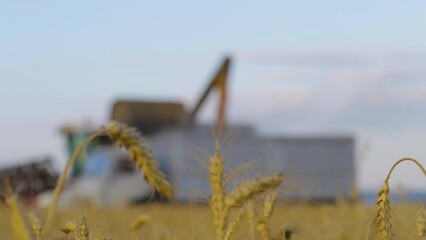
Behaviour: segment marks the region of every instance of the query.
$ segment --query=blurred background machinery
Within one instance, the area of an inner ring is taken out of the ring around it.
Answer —
[[[226,118],[228,76],[231,66],[231,58],[225,58],[193,106],[188,107],[181,102],[168,102],[126,99],[117,99],[111,108],[110,119],[135,127],[142,133],[147,145],[158,162],[159,168],[166,173],[174,188],[176,199],[183,202],[192,201],[206,201],[209,187],[205,166],[195,159],[207,160],[209,155],[213,153],[218,142],[224,157],[228,170],[240,173],[238,178],[249,178],[258,177],[260,173],[264,174],[281,171],[287,173],[286,190],[282,192],[282,197],[289,199],[307,199],[319,201],[331,201],[339,197],[348,197],[355,186],[355,141],[353,136],[322,135],[318,136],[262,136],[252,126],[237,124],[227,124]],[[140,173],[133,165],[125,151],[116,147],[106,136],[98,139],[89,145],[84,153],[80,155],[73,167],[70,179],[61,199],[64,204],[77,201],[92,202],[102,205],[122,204],[132,202],[160,200],[159,196],[143,181]],[[51,195],[51,190],[55,186],[58,174],[53,169],[51,159],[31,161],[27,164],[1,169],[1,175],[9,177],[14,188],[29,202],[36,200],[39,204],[47,203]],[[66,140],[69,156],[91,132],[97,130],[89,126],[77,126],[67,125],[60,129]],[[218,100],[216,118],[213,124],[203,124],[196,120],[200,111],[213,91],[217,92]],[[291,179],[297,180],[295,185],[291,183]]]
[[[271,137],[259,135],[251,126],[234,124],[229,126],[225,120],[227,101],[228,74],[231,66],[231,58],[225,58],[193,107],[187,107],[181,102],[157,102],[129,99],[119,99],[112,106],[110,120],[120,121],[141,131],[154,156],[158,161],[160,169],[166,173],[172,183],[177,199],[181,201],[205,201],[208,194],[208,178],[198,176],[207,171],[193,158],[207,158],[214,150],[216,143],[220,142],[229,169],[237,169],[254,162],[257,170],[241,176],[251,178],[263,173],[283,171],[300,183],[287,187],[283,194],[288,199],[333,200],[337,197],[348,197],[355,184],[354,149],[354,138],[350,136],[323,135],[319,136],[279,136]],[[87,153],[81,155],[73,170],[71,183],[64,193],[64,203],[84,199],[105,205],[159,199],[142,179],[138,170],[134,168],[124,151],[118,149],[106,138],[101,138],[88,147]],[[218,94],[218,102],[215,124],[201,124],[197,122],[197,117],[207,98],[215,89]],[[93,129],[67,126],[61,129],[66,137],[70,155],[75,149]],[[194,149],[199,149],[198,153],[194,153]]]

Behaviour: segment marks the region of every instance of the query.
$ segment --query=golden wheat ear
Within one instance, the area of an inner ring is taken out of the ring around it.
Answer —
[[[86,220],[86,217],[82,214],[80,217],[80,224],[77,233],[77,240],[89,240],[89,231]]]
[[[115,121],[108,124],[106,128],[106,132],[111,139],[114,140],[118,147],[125,147],[128,151],[131,159],[137,166],[142,172],[144,176],[146,181],[157,191],[158,191],[161,195],[173,200],[173,193],[171,185],[166,178],[165,174],[159,170],[157,166],[157,162],[151,155],[149,151],[145,146],[140,134],[135,128],[131,128],[121,123]]]
[[[281,228],[280,235],[280,240],[291,240],[292,236],[296,233],[298,232],[297,227],[294,225],[290,224],[286,224]]]
[[[264,216],[266,220],[270,221],[277,198],[278,195],[277,192],[272,192],[272,193],[266,196],[264,204]]]
[[[209,202],[213,215],[213,220],[216,238],[221,240],[225,238],[225,233],[227,217],[227,209],[224,202],[226,185],[224,179],[224,166],[221,155],[220,157],[218,146],[214,155],[210,158],[209,175],[210,176],[211,196]]]
[[[423,206],[418,212],[416,223],[417,232],[417,236],[419,240],[424,240],[426,235],[426,210]]]
[[[259,233],[260,233],[260,239],[263,240],[269,240],[269,232],[266,222],[263,220],[259,220],[257,224],[257,228]]]
[[[67,222],[61,229],[62,232],[66,234],[68,234],[72,232],[76,231],[77,227],[77,225],[75,223],[71,222]]]
[[[387,182],[385,182],[384,186],[381,188],[378,194],[378,198],[376,202],[377,207],[376,208],[376,225],[380,236],[380,240],[390,240],[392,237],[392,225],[390,221],[390,215],[389,194],[389,187]]]
[[[383,186],[378,193],[378,197],[376,203],[376,228],[379,234],[380,240],[391,240],[393,236],[392,225],[391,220],[389,194],[389,180],[395,168],[402,162],[406,161],[410,161],[417,165],[426,177],[426,171],[422,165],[416,160],[412,158],[402,158],[395,163],[391,168],[387,175]]]
[[[253,198],[269,190],[277,188],[281,183],[284,179],[283,173],[278,173],[270,176],[267,176],[246,182],[241,183],[236,187],[226,196],[225,201],[227,208],[235,208],[241,207],[244,203]]]
[[[247,211],[247,221],[249,226],[250,232],[250,239],[253,240],[254,240],[255,236],[254,221],[255,223],[256,212],[254,208],[254,202],[252,201],[248,201],[245,206],[245,207]]]
[[[90,135],[79,145],[70,158],[56,185],[52,201],[48,209],[45,227],[45,235],[49,233],[51,227],[58,202],[63,189],[66,178],[71,168],[79,155],[87,144],[88,144],[95,139],[106,134],[113,140],[114,140],[119,147],[124,146],[130,152],[130,157],[143,173],[146,180],[150,185],[162,195],[170,199],[173,199],[173,195],[172,188],[169,182],[167,181],[164,173],[158,170],[156,161],[153,159],[148,150],[144,145],[139,133],[134,128],[130,128],[123,124],[116,122],[111,122],[105,127]]]
[[[131,225],[131,229],[135,231],[137,230],[144,225],[150,223],[151,221],[151,217],[148,215],[143,214],[141,215],[140,215],[136,218],[134,220]]]
[[[270,238],[270,221],[272,216],[273,210],[277,197],[278,196],[276,192],[272,192],[272,193],[266,196],[263,206],[263,215],[264,213],[263,219],[258,221],[258,223],[257,227],[260,234],[262,240],[269,240]]]
[[[243,208],[240,212],[237,217],[231,224],[227,230],[225,236],[224,240],[235,240],[237,236],[238,231],[242,220],[246,215],[246,209]]]
[[[41,240],[42,239],[43,231],[43,224],[41,218],[37,215],[33,214],[29,214],[28,216],[32,227],[33,232],[35,235],[37,239],[37,240]]]

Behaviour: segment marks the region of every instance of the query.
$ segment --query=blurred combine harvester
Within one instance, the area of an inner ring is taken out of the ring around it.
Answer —
[[[224,154],[229,169],[241,169],[240,176],[252,178],[260,173],[264,174],[272,172],[285,171],[300,183],[283,191],[283,196],[293,199],[332,200],[339,196],[347,197],[354,186],[354,139],[350,136],[321,136],[311,137],[285,136],[273,138],[259,135],[252,127],[240,125],[226,125],[225,116],[227,101],[227,83],[231,60],[226,58],[215,75],[190,111],[180,102],[160,102],[138,101],[123,99],[116,101],[112,107],[111,120],[116,120],[137,128],[143,135],[154,156],[158,161],[160,169],[166,173],[172,183],[177,200],[184,201],[205,201],[209,188],[206,168],[196,161],[197,157],[206,162],[208,154],[213,153],[217,139],[216,133],[220,132],[221,150]],[[103,205],[118,204],[141,201],[149,199],[156,199],[156,196],[143,180],[139,171],[135,169],[125,152],[118,149],[105,139],[101,139],[88,147],[87,154],[82,155],[74,167],[72,181],[64,192],[63,202],[84,201],[96,202]],[[217,90],[219,99],[215,125],[204,125],[197,123],[197,116],[211,91]],[[70,153],[92,129],[66,127],[62,129],[67,140]],[[249,172],[243,167],[258,161],[251,169],[260,170]]]
[[[12,186],[20,195],[24,199],[27,204],[32,204],[35,196],[45,191],[53,190],[56,184],[58,178],[58,174],[54,170],[51,158],[42,157],[44,158],[34,158],[24,161],[20,161],[7,166],[1,166],[0,171],[0,190],[7,189],[6,182],[9,182]],[[0,194],[0,200],[2,200],[3,194]]]

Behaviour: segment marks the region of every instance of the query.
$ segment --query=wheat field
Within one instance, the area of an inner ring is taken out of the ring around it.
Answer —
[[[160,171],[155,160],[145,146],[140,134],[134,129],[117,122],[112,122],[87,138],[71,157],[57,184],[52,202],[47,209],[24,208],[20,202],[19,197],[5,180],[6,189],[2,191],[6,203],[0,207],[0,229],[1,239],[26,240],[51,240],[58,239],[92,240],[175,239],[196,239],[229,240],[245,239],[254,240],[287,240],[291,239],[322,240],[360,240],[377,239],[384,240],[425,239],[426,225],[426,212],[420,204],[392,204],[389,199],[391,189],[389,183],[393,171],[401,162],[414,162],[426,176],[426,171],[417,160],[410,158],[401,159],[393,165],[384,181],[384,185],[378,192],[376,205],[367,205],[358,200],[339,199],[333,204],[307,202],[290,203],[277,198],[279,191],[286,191],[279,188],[282,182],[286,180],[281,172],[238,183],[234,188],[229,189],[226,168],[219,149],[210,157],[208,169],[211,193],[206,204],[180,204],[174,200],[172,187],[164,173]],[[107,135],[120,147],[124,147],[129,152],[130,158],[139,169],[149,185],[165,198],[169,199],[168,203],[150,203],[141,205],[104,208],[88,204],[69,207],[62,209],[57,207],[69,170],[79,154],[89,142],[98,137]]]
[[[57,219],[52,227],[52,239],[76,239],[73,233],[66,234],[61,231],[67,223],[72,222],[78,226],[82,213],[86,217],[90,239],[207,239],[214,239],[214,232],[212,215],[208,206],[177,206],[170,204],[150,204],[146,205],[111,208],[99,208],[87,206],[76,206],[58,211]],[[271,239],[286,239],[280,237],[282,229],[293,227],[295,232],[290,239],[347,240],[379,239],[373,222],[375,207],[356,203],[340,202],[334,205],[317,205],[306,203],[290,204],[278,203],[274,209],[270,223],[271,229]],[[421,206],[413,204],[392,205],[392,212],[395,231],[395,239],[423,239],[417,236],[416,221],[418,212]],[[3,206],[0,210],[0,231],[3,239],[12,239],[12,230],[10,220],[11,210]],[[261,239],[254,219],[254,232],[252,236],[249,218],[245,217],[241,223],[241,228],[236,239]],[[141,215],[149,216],[151,220],[141,226],[136,231],[132,227],[132,223]],[[261,213],[260,208],[256,213],[258,218]],[[231,216],[235,216],[239,212],[235,211]]]

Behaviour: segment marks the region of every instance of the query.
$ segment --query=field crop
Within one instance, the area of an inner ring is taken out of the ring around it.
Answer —
[[[56,219],[52,227],[51,239],[74,239],[75,232],[66,234],[61,231],[69,222],[73,222],[78,228],[81,215],[86,216],[90,239],[130,239],[214,239],[214,231],[211,212],[208,206],[204,205],[178,206],[171,204],[147,204],[147,205],[110,208],[99,208],[91,206],[75,206],[58,211]],[[279,237],[286,228],[289,232],[294,228],[291,239],[342,240],[346,239],[351,240],[378,239],[373,221],[376,207],[364,205],[360,203],[351,203],[343,201],[336,204],[325,204],[319,205],[307,203],[288,204],[280,203],[275,206],[270,223],[272,239],[284,239]],[[421,205],[409,204],[392,205],[392,218],[395,235],[393,239],[410,240],[423,238],[417,236],[416,218]],[[236,239],[262,239],[257,229],[257,220],[262,214],[262,209],[258,207],[252,227],[248,216],[243,219]],[[0,209],[0,227],[1,239],[12,239],[11,216],[11,210],[4,207]],[[142,215],[148,216],[151,220],[145,223],[136,230],[132,228],[133,221]],[[236,211],[231,213],[232,217],[239,213]],[[254,227],[254,237],[250,230]],[[27,208],[26,212],[32,211]]]
[[[40,240],[67,239],[85,240],[110,239],[128,240],[136,239],[201,239],[232,240],[236,239],[265,240],[276,239],[285,240],[289,239],[324,240],[350,239],[357,240],[425,239],[426,219],[425,210],[418,204],[391,204],[389,200],[390,191],[389,180],[393,171],[401,162],[410,161],[416,164],[426,175],[426,171],[416,159],[404,158],[394,164],[379,191],[376,206],[368,206],[356,199],[339,199],[333,204],[322,204],[311,202],[288,203],[284,200],[277,198],[280,185],[286,178],[281,172],[236,184],[231,190],[228,185],[229,177],[218,148],[210,158],[208,170],[211,192],[208,203],[202,204],[179,204],[174,200],[172,188],[165,175],[157,167],[156,161],[150,154],[139,134],[136,130],[119,123],[113,122],[89,136],[71,157],[57,184],[52,202],[47,209],[36,209],[24,208],[19,202],[19,197],[5,180],[6,188],[3,192],[6,204],[0,208],[0,229],[1,239],[27,240],[34,239]],[[58,204],[67,174],[74,161],[87,143],[101,135],[109,136],[118,146],[126,148],[131,160],[136,164],[149,185],[165,198],[169,199],[169,203],[145,204],[141,205],[104,208],[88,204],[76,205],[63,209],[56,209]]]

